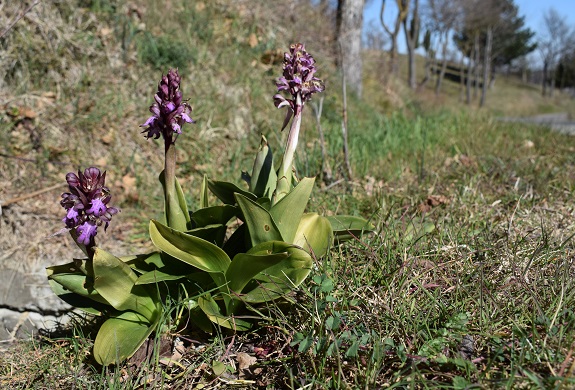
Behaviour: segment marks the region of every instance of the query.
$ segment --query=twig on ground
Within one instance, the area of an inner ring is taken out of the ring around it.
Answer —
[[[22,12],[11,22],[8,25],[0,35],[0,38],[3,38],[12,28],[17,22],[21,19],[34,7],[39,3],[39,0],[36,0],[31,4]]]
[[[39,190],[23,195],[11,198],[4,202],[0,201],[0,216],[1,214],[1,207],[5,207],[12,204],[31,198],[35,197],[44,193],[47,192],[51,191],[64,186],[64,184],[60,183],[55,185]]]

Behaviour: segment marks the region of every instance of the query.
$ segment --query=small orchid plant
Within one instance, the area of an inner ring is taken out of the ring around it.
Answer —
[[[315,93],[324,91],[324,84],[316,76],[315,61],[302,44],[293,44],[284,56],[283,75],[277,82],[278,93],[273,97],[277,108],[287,107],[287,111],[282,130],[291,123],[282,159],[277,170],[274,165],[272,150],[263,134],[250,175],[242,174],[248,185],[247,189],[231,183],[212,180],[204,176],[199,193],[199,208],[192,212],[188,209],[183,191],[176,177],[176,141],[186,123],[195,123],[191,116],[192,108],[181,96],[179,71],[171,70],[161,79],[150,110],[152,114],[141,126],[146,137],[164,140],[165,164],[160,176],[165,198],[165,218],[161,221],[151,220],[149,227],[150,238],[157,250],[151,253],[117,257],[98,247],[95,238],[98,230],[103,224],[105,230],[119,209],[110,206],[111,192],[105,185],[106,173],[94,167],[65,175],[70,191],[62,195],[61,205],[67,210],[64,222],[71,236],[87,257],[62,265],[49,267],[47,271],[49,282],[54,292],[71,305],[86,312],[106,317],[94,342],[94,358],[102,365],[118,363],[132,356],[152,333],[168,331],[159,326],[167,299],[182,298],[187,315],[174,318],[175,327],[191,324],[207,332],[218,326],[238,331],[249,329],[252,325],[244,313],[260,304],[282,298],[303,282],[310,272],[314,260],[326,254],[334,239],[338,242],[373,229],[365,219],[349,216],[325,217],[313,212],[305,212],[314,184],[315,178],[296,179],[293,174],[294,157],[297,146],[304,106]],[[208,201],[208,190],[222,202],[211,206]]]

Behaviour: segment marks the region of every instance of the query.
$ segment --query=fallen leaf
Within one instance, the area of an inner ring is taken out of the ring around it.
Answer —
[[[100,137],[100,139],[105,145],[109,145],[113,142],[114,138],[114,131],[115,130],[111,129],[109,131]]]
[[[253,33],[251,33],[249,37],[248,42],[251,48],[253,48],[258,45],[258,40],[257,36]]]
[[[257,358],[248,354],[244,352],[239,352],[236,357],[238,364],[240,370],[246,369],[257,362]]]

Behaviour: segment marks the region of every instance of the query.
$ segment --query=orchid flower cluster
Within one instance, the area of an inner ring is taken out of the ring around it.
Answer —
[[[71,230],[73,234],[77,236],[77,241],[85,246],[90,247],[95,246],[94,237],[96,236],[98,227],[104,224],[104,229],[106,230],[113,215],[119,212],[119,208],[107,206],[111,199],[110,191],[105,185],[105,180],[106,172],[101,173],[99,169],[94,167],[90,167],[83,172],[78,171],[78,175],[72,172],[68,173],[66,177],[70,192],[63,193],[60,203],[67,211],[65,218],[63,220],[67,228]]]
[[[305,211],[314,186],[314,177],[293,181],[292,173],[304,106],[314,94],[325,90],[322,82],[316,75],[315,61],[302,44],[294,44],[284,56],[283,75],[277,81],[278,93],[274,97],[276,107],[288,109],[281,131],[292,121],[279,169],[274,166],[272,150],[263,134],[251,173],[242,175],[248,183],[247,189],[232,183],[213,180],[205,176],[199,189],[199,209],[189,211],[183,190],[176,177],[176,141],[186,123],[193,123],[191,106],[184,100],[180,88],[181,78],[177,70],[171,70],[161,78],[150,109],[152,115],[142,124],[144,137],[164,140],[164,168],[159,177],[164,193],[165,219],[149,221],[149,233],[156,250],[150,253],[117,257],[97,246],[95,238],[99,227],[106,228],[119,209],[110,206],[111,194],[105,183],[106,173],[92,166],[83,172],[66,174],[69,192],[63,194],[61,204],[67,212],[63,222],[87,257],[47,269],[49,284],[58,296],[78,309],[106,318],[94,340],[94,358],[101,365],[116,364],[132,356],[153,332],[178,331],[188,325],[212,333],[214,326],[238,331],[249,330],[253,323],[242,314],[250,310],[258,313],[257,306],[280,299],[301,284],[311,271],[313,262],[325,255],[331,245],[373,229],[365,219],[349,216],[325,216]],[[182,301],[181,306],[168,324],[159,325],[167,300]],[[218,204],[210,204],[209,191],[218,199]]]

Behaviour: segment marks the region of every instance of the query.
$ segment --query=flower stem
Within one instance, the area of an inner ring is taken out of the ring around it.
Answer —
[[[176,165],[176,153],[175,144],[172,139],[172,137],[165,138],[165,156],[164,179],[165,207],[167,225],[172,228],[181,231],[187,231],[186,219],[180,206],[178,196],[176,190],[176,179],[175,175]]]
[[[297,93],[294,115],[287,140],[283,158],[278,173],[277,186],[274,195],[272,203],[276,203],[289,193],[291,189],[293,164],[295,152],[297,148],[298,141],[301,124],[302,110],[303,106],[300,93]]]

